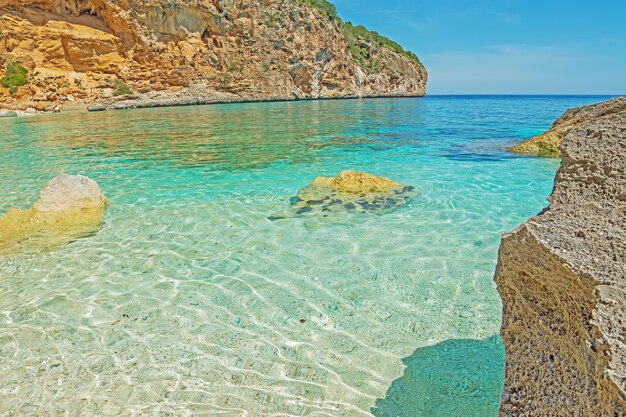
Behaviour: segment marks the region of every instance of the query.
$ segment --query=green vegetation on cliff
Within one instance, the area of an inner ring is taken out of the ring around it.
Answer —
[[[8,89],[13,94],[16,92],[18,87],[28,84],[28,71],[24,67],[19,64],[15,62],[9,62],[6,67],[4,75],[0,80],[0,85]]]
[[[341,23],[341,19],[339,17],[337,13],[336,8],[333,4],[325,0],[293,0],[298,4],[303,5],[307,5],[314,8],[319,11],[322,15],[332,21],[336,21]]]
[[[343,23],[343,28],[347,38],[351,46],[355,43],[358,38],[362,38],[363,39],[374,47],[385,47],[395,52],[402,54],[411,58],[421,65],[420,61],[416,54],[410,51],[405,50],[400,44],[374,31],[370,31],[362,25],[355,26],[350,22]]]
[[[342,27],[348,43],[351,52],[356,61],[369,72],[378,71],[381,62],[376,58],[372,58],[374,54],[383,47],[410,58],[420,65],[422,65],[419,59],[413,52],[405,50],[400,44],[374,31],[370,31],[362,25],[355,26],[350,22],[342,23]]]
[[[132,91],[124,81],[120,80],[116,80],[115,83],[115,89],[113,93],[113,96],[118,96],[132,94]]]
[[[355,26],[350,22],[343,22],[337,13],[335,6],[326,0],[293,0],[298,4],[312,7],[329,20],[336,22],[343,31],[347,41],[351,53],[359,65],[363,67],[367,72],[374,72],[380,69],[380,60],[372,57],[383,47],[406,56],[412,59],[421,66],[422,65],[418,57],[413,52],[405,50],[400,44],[374,31],[369,30],[363,26],[359,25]]]

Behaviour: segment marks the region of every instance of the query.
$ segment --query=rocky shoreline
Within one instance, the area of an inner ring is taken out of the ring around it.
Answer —
[[[47,113],[43,111],[38,111],[34,109],[30,108],[27,108],[27,109],[23,111],[19,110],[5,109],[0,109],[0,118],[8,118],[26,116],[30,116],[38,114]]]
[[[110,0],[76,2],[67,0],[34,2],[22,0],[7,0],[0,8],[0,26],[6,35],[0,42],[0,64],[6,72],[15,71],[15,85],[0,86],[0,108],[19,110],[57,111],[58,107],[83,105],[95,108],[126,108],[230,102],[397,96],[422,96],[426,94],[427,72],[415,54],[377,33],[341,21],[330,3],[293,0],[246,1],[219,3],[203,0],[193,2],[152,0],[146,2]]]
[[[368,98],[420,98],[424,96],[398,94],[394,95],[383,95],[359,96],[347,95],[342,97],[322,98],[316,99],[278,96],[261,98],[245,97],[219,92],[196,94],[184,90],[176,93],[156,92],[144,94],[133,94],[113,99],[104,100],[87,105],[83,103],[73,107],[70,111],[83,111],[96,112],[110,110],[187,106],[216,104],[245,103],[260,103],[306,101],[347,100],[354,100]],[[17,110],[10,108],[0,110],[0,117],[13,117],[30,116],[40,114],[60,113],[69,111],[62,105],[50,110],[37,110],[31,107],[24,110]]]
[[[609,417],[626,415],[626,222],[626,111],[591,120],[566,135],[561,146],[562,160],[548,208],[502,239],[495,278],[503,303],[503,322],[501,335],[506,348],[506,379],[501,412],[501,416],[586,416]],[[578,109],[578,113],[596,109],[601,105]]]
[[[339,100],[369,98],[418,98],[423,96],[396,94],[398,95],[378,95],[364,96],[348,95],[339,97],[325,98],[306,98],[283,96],[272,96],[260,98],[250,97],[243,97],[220,92],[214,92],[206,94],[193,94],[186,91],[175,93],[168,93],[164,92],[133,95],[116,100],[105,100],[91,104],[87,108],[88,111],[96,111],[143,108],[217,104],[240,103],[257,103],[278,102],[301,101],[328,100]]]

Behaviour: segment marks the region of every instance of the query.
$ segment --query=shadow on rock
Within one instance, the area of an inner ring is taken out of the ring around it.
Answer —
[[[393,382],[384,399],[378,399],[371,411],[376,417],[451,417],[455,416],[470,417],[497,417],[500,404],[500,397],[504,384],[504,365],[505,353],[500,337],[496,336],[483,341],[479,340],[448,340],[433,346],[418,349],[410,356],[402,360],[406,367],[404,375]]]

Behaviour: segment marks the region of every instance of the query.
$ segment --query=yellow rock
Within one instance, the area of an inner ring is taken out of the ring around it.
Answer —
[[[415,194],[413,186],[406,186],[386,178],[378,177],[362,172],[348,170],[342,172],[335,178],[318,177],[310,184],[299,191],[292,207],[288,210],[270,216],[270,220],[277,220],[304,214],[325,216],[332,211],[367,212],[380,215],[406,204]]]
[[[387,193],[397,189],[405,188],[403,185],[386,178],[373,176],[363,172],[347,170],[341,172],[336,178],[320,177],[316,178],[311,185],[318,186],[327,186],[338,192],[358,194],[376,192],[379,193]]]
[[[555,122],[549,130],[542,134],[534,137],[510,149],[512,151],[516,153],[540,156],[553,157],[560,157],[560,146],[566,135],[576,128],[585,126],[593,122],[599,118],[626,110],[626,98],[620,97],[592,105],[580,107],[568,110]]]
[[[0,14],[0,23],[5,31],[11,35],[11,45],[10,52],[0,50],[1,55],[5,54],[10,58],[36,70],[42,70],[70,76],[71,73],[87,71],[102,73],[115,74],[121,66],[125,65],[126,60],[120,51],[121,43],[117,37],[109,33],[83,25],[60,21],[51,20],[43,24],[37,25],[24,18],[8,14]]]
[[[39,199],[29,210],[10,209],[0,220],[0,253],[23,251],[33,251],[57,247],[97,231],[101,224],[108,202],[95,181],[80,175],[71,176],[67,175],[59,175],[48,182],[41,190]]]

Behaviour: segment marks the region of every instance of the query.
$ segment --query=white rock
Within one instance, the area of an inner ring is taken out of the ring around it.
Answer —
[[[0,117],[16,117],[18,116],[17,112],[10,110],[0,110]]]
[[[90,178],[80,175],[71,175],[61,174],[48,182],[40,191],[40,199],[35,203],[34,208],[40,212],[60,212],[68,210],[83,209],[87,209],[106,206],[108,203],[96,182]]]

